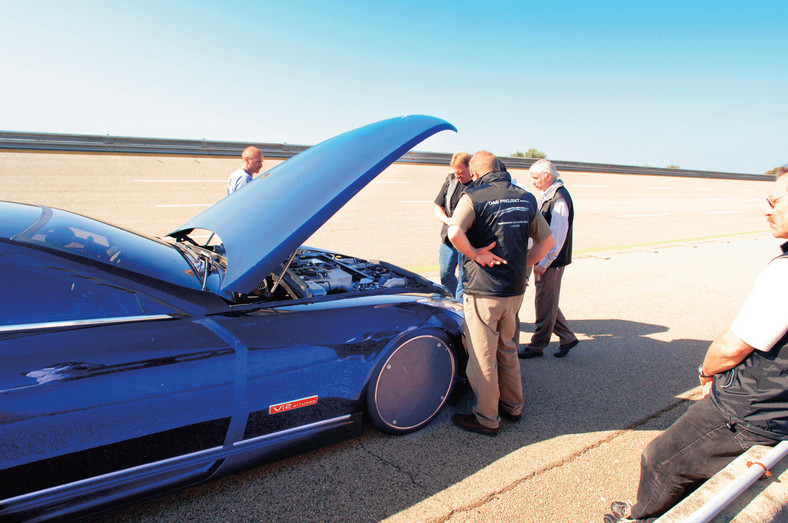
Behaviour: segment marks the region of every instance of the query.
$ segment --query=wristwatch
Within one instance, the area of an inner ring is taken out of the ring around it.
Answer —
[[[698,374],[699,378],[704,379],[712,378],[714,374],[710,375],[706,375],[703,371],[703,365],[701,362],[698,367]]]

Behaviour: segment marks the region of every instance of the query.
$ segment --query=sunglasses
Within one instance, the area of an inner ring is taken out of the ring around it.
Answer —
[[[768,206],[773,209],[778,202],[784,197],[787,195],[785,194],[784,194],[776,198],[768,197],[766,199]]]

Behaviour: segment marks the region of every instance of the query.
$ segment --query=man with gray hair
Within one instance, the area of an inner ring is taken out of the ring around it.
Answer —
[[[561,282],[565,266],[571,263],[574,210],[572,200],[552,162],[542,159],[534,163],[529,170],[535,188],[542,192],[541,212],[551,227],[555,243],[547,254],[534,268],[536,293],[535,298],[535,331],[529,344],[517,352],[521,359],[541,357],[544,349],[549,343],[553,332],[559,337],[559,349],[553,355],[558,358],[562,358],[580,342],[569,327],[559,307],[559,299]]]

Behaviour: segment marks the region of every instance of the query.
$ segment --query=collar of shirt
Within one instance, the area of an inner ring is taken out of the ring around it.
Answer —
[[[553,198],[557,190],[564,185],[562,180],[558,179],[549,187],[543,192],[543,200],[548,200]]]

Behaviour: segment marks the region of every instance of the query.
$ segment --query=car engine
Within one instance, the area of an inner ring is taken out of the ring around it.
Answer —
[[[357,258],[349,257],[334,253],[300,249],[291,263],[289,269],[305,283],[309,291],[313,296],[378,289],[420,286],[420,282],[406,274],[395,272],[394,267],[387,264],[375,261],[368,261]]]

